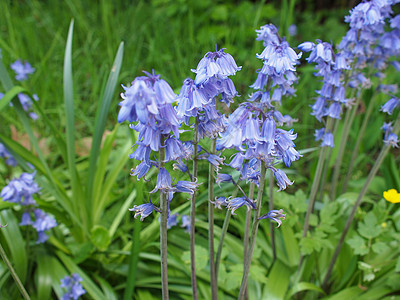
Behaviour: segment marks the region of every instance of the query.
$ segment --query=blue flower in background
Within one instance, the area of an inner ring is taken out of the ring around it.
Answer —
[[[84,280],[76,273],[75,273],[70,276],[67,276],[62,279],[61,278],[61,283],[60,287],[66,289],[66,291],[62,297],[61,299],[64,300],[75,300],[79,299],[79,297],[86,293],[86,291],[83,287],[81,283]]]
[[[52,228],[57,226],[57,222],[56,222],[55,218],[45,213],[40,209],[35,209],[34,211],[35,221],[32,225],[36,230],[38,233],[39,237],[37,241],[37,243],[44,243],[48,238],[48,237],[45,232],[46,231],[50,230]]]
[[[16,80],[21,81],[28,79],[28,75],[34,73],[35,69],[27,62],[24,63],[20,60],[18,60],[16,61],[10,65],[11,69],[18,75],[15,76]]]
[[[181,227],[185,227],[186,231],[186,232],[190,232],[191,226],[191,217],[187,215],[182,215],[182,223]]]
[[[281,219],[285,219],[286,214],[283,214],[283,210],[281,209],[279,210],[272,210],[270,211],[266,214],[258,218],[259,220],[263,219],[267,219],[267,218],[272,220],[278,223],[278,226],[276,227],[280,227],[282,224],[282,223]]]
[[[15,167],[17,164],[17,162],[14,157],[13,157],[2,143],[0,143],[0,157],[4,158],[7,165]]]

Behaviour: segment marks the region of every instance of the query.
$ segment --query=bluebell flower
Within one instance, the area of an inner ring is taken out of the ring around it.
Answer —
[[[146,161],[142,161],[134,170],[132,167],[130,176],[137,176],[137,178],[138,180],[146,175],[149,170],[150,170],[151,166],[149,163],[148,165]]]
[[[4,158],[7,165],[15,167],[17,164],[17,162],[14,157],[13,157],[2,143],[0,143],[0,157]]]
[[[189,169],[187,165],[181,160],[178,160],[177,162],[173,164],[173,170],[179,170],[184,173],[186,173]]]
[[[75,273],[70,276],[67,276],[62,279],[61,278],[61,283],[60,287],[66,289],[61,299],[64,300],[76,300],[80,298],[80,296],[84,295],[86,292],[81,283],[84,280],[76,273]]]
[[[197,186],[198,188],[199,184],[197,184],[197,179],[196,177],[195,182],[187,181],[179,181],[177,182],[175,187],[177,192],[181,192],[188,193],[192,195],[194,194],[197,189]]]
[[[182,223],[181,227],[185,227],[186,231],[186,232],[190,232],[191,226],[191,217],[187,215],[182,215]]]
[[[248,210],[252,209],[256,209],[256,207],[253,201],[253,200],[250,199],[244,196],[242,197],[238,197],[231,199],[230,198],[227,202],[227,209],[231,210],[232,215],[237,215],[234,213],[236,209],[237,209],[244,205],[247,206]]]
[[[260,30],[256,30],[257,35],[256,40],[259,41],[263,41],[264,46],[268,46],[267,45],[272,43],[277,44],[279,44],[280,39],[278,34],[278,30],[275,25],[271,24],[268,24],[261,26]]]
[[[213,165],[218,171],[220,165],[223,164],[224,158],[223,158],[218,155],[206,153],[198,156],[198,159],[202,160],[203,159],[207,159],[210,164]]]
[[[215,197],[215,200],[213,201],[211,201],[209,202],[215,205],[215,208],[222,209],[222,206],[227,206],[227,201],[226,197]]]
[[[325,146],[333,148],[334,147],[334,143],[333,134],[330,132],[326,132],[323,137],[321,145],[321,147],[323,147]]]
[[[196,77],[194,81],[195,85],[203,85],[207,83],[210,78],[216,77],[220,77],[225,78],[229,76],[235,75],[237,71],[241,70],[241,67],[238,67],[235,61],[232,56],[228,53],[224,52],[225,48],[223,48],[214,52],[208,52],[200,61],[196,69],[191,71],[196,72]]]
[[[295,24],[291,24],[288,29],[288,32],[290,36],[296,36],[297,34],[297,26]]]
[[[27,211],[23,213],[20,224],[18,225],[23,226],[31,225],[33,224],[30,213],[31,212]]]
[[[272,210],[270,211],[266,214],[258,218],[259,220],[268,218],[278,223],[278,226],[276,227],[280,227],[282,224],[282,223],[281,219],[285,219],[286,214],[283,214],[283,210],[281,209],[279,210]]]
[[[181,141],[178,139],[174,137],[170,137],[166,139],[165,144],[165,162],[174,161],[178,160],[184,156],[184,147]]]
[[[24,63],[20,60],[18,60],[16,61],[10,65],[11,69],[16,73],[15,79],[19,81],[22,81],[28,79],[28,75],[31,74],[33,74],[35,70],[30,64],[30,63],[25,61]]]
[[[47,214],[40,209],[36,209],[34,210],[35,222],[31,225],[37,230],[39,239],[38,237],[37,243],[44,243],[48,238],[47,234],[45,232],[50,230],[52,228],[57,226],[57,222],[56,222],[55,218]]]
[[[7,201],[20,204],[25,206],[30,205],[35,205],[36,203],[33,198],[33,195],[39,193],[40,189],[36,182],[34,181],[34,177],[36,172],[31,174],[27,173],[22,173],[20,177],[12,179],[7,186],[3,188],[0,195],[3,199],[3,201]]]
[[[174,214],[169,214],[168,218],[167,219],[167,229],[169,229],[173,227],[173,226],[177,226],[178,224],[178,214],[176,213]],[[161,214],[158,219],[159,221],[160,223],[161,221]]]
[[[277,168],[275,172],[274,170],[274,175],[277,181],[277,185],[279,186],[279,191],[283,190],[287,188],[287,186],[291,185],[295,182],[290,181],[287,176],[282,170],[278,169]]]
[[[218,173],[217,174],[216,178],[216,182],[220,187],[220,183],[225,182],[233,182],[233,180],[232,176],[228,174]]]
[[[393,111],[396,107],[400,107],[400,99],[396,97],[394,97],[389,100],[381,107],[381,111],[382,111],[390,115],[394,112]]]
[[[386,144],[390,145],[394,148],[399,148],[398,144],[399,142],[398,136],[394,133],[392,132],[386,135],[383,141]]]
[[[171,181],[171,177],[168,171],[164,168],[160,168],[159,171],[157,178],[157,183],[155,187],[150,193],[154,193],[159,190],[165,193],[169,191],[175,191],[175,188],[172,187]]]
[[[154,211],[152,210],[155,210],[159,212],[159,210],[150,200],[150,203],[147,203],[139,205],[134,205],[134,207],[128,210],[130,211],[134,211],[135,213],[134,218],[137,218],[137,216],[141,216],[140,221],[142,221]]]

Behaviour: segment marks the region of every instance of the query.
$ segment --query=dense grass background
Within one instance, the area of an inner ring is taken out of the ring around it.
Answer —
[[[154,69],[178,92],[185,77],[194,77],[191,71],[206,52],[223,46],[243,68],[233,80],[244,102],[256,77],[255,71],[262,66],[254,54],[262,52],[262,42],[256,42],[254,30],[267,23],[279,25],[280,34],[286,37],[289,24],[297,24],[298,35],[287,38],[293,48],[303,41],[313,41],[318,38],[337,44],[348,29],[343,19],[353,3],[333,1],[325,6],[319,1],[196,1],[192,0],[114,1],[90,1],[68,0],[58,2],[29,0],[25,1],[0,1],[0,43],[4,65],[8,65],[17,59],[28,60],[37,70],[23,85],[40,98],[39,103],[44,113],[64,135],[68,117],[63,102],[63,67],[68,27],[72,18],[75,24],[72,48],[72,60],[76,141],[77,152],[76,163],[84,181],[87,175],[91,137],[96,125],[95,116],[119,43],[124,41],[124,55],[118,83],[128,84],[144,70]],[[126,205],[137,204],[146,199],[155,182],[155,176],[149,176],[151,183],[140,184],[128,175],[135,162],[119,158],[126,155],[135,137],[124,125],[115,127],[122,88],[117,84],[105,129],[114,132],[103,150],[104,156],[101,161],[105,174],[109,175],[115,165],[122,170],[116,174],[97,222],[85,230],[104,233],[103,228],[108,230],[110,240],[97,242],[80,232],[74,234],[73,223],[53,201],[55,196],[44,188],[39,204],[65,223],[55,230],[54,237],[46,247],[37,246],[27,247],[25,257],[31,262],[25,271],[26,286],[35,299],[42,299],[60,293],[56,286],[65,271],[87,273],[85,288],[93,293],[88,298],[99,295],[107,299],[120,298],[123,294],[130,266],[134,265],[135,294],[138,299],[151,299],[151,294],[159,294],[160,282],[159,251],[158,240],[159,230],[157,217],[146,219],[142,225],[126,210]],[[289,297],[302,290],[318,290],[319,278],[311,270],[326,267],[331,240],[321,252],[314,251],[307,262],[304,280],[312,283],[300,285],[290,276],[296,269],[300,254],[299,233],[302,228],[302,217],[317,161],[313,131],[321,126],[310,114],[315,92],[321,85],[313,76],[313,66],[303,65],[299,67],[299,78],[297,97],[284,101],[282,111],[300,120],[293,126],[298,135],[297,148],[309,151],[301,160],[295,163],[289,173],[296,184],[284,193],[274,194],[278,204],[288,212],[288,222],[277,235],[278,263],[271,269],[272,256],[270,247],[268,223],[262,225],[251,273],[250,299],[259,299],[264,295],[274,294],[277,298]],[[350,184],[350,193],[340,198],[343,207],[324,206],[323,196],[316,206],[316,211],[325,208],[322,219],[314,218],[314,226],[343,226],[340,215],[348,213],[348,207],[361,187],[381,145],[382,133],[378,130],[384,118],[376,106],[356,163],[356,170]],[[232,219],[223,254],[224,265],[221,271],[220,289],[226,299],[234,298],[241,279],[242,266],[244,211],[238,211],[238,216]],[[190,299],[189,243],[187,234],[182,228],[172,228],[169,234],[170,289],[173,297]],[[68,170],[61,154],[57,150],[57,140],[42,117],[32,124],[48,163],[66,188],[66,194],[71,194]],[[200,187],[197,247],[200,295],[206,300],[209,296],[207,261],[206,185]],[[390,187],[400,188],[399,151],[394,149],[370,188],[371,195],[377,199]],[[357,260],[348,245],[340,261],[332,291],[336,292],[358,285],[362,272],[357,269]],[[1,117],[0,134],[13,137],[22,143],[30,140],[13,110],[9,109]],[[355,142],[362,119],[361,114],[370,100],[373,90],[365,92],[351,134],[349,145]],[[14,171],[0,164],[1,187],[20,170]],[[183,196],[177,196],[175,212],[188,213],[190,205]],[[216,212],[217,238],[224,218],[224,212]],[[1,269],[0,283],[3,289],[10,280],[5,269]],[[385,80],[389,83],[399,82],[400,76],[391,72]],[[384,270],[377,275],[376,287],[386,280]],[[218,190],[217,195],[226,195],[233,188],[228,185]],[[205,176],[199,181],[207,181],[207,167],[204,163],[199,172]],[[333,149],[330,166],[334,166],[337,149]],[[117,228],[113,222],[117,214],[122,216]],[[375,209],[373,202],[368,202],[364,210]],[[16,297],[17,291],[11,290],[4,295]],[[378,105],[387,100],[384,96],[379,96]],[[341,129],[339,125],[336,143],[340,141]],[[26,274],[34,274],[35,280],[26,279]],[[8,209],[2,216],[12,218]],[[317,297],[318,292],[310,292],[309,297]],[[5,234],[1,241],[12,241]],[[365,213],[360,211],[359,220],[363,220]],[[18,227],[16,218],[10,224]],[[329,237],[334,240],[335,236],[331,231]],[[236,108],[235,103],[226,113]],[[316,238],[314,242],[324,244]],[[331,218],[329,210],[335,213]]]

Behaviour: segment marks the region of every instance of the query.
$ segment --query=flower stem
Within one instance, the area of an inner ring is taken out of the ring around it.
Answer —
[[[374,164],[369,174],[357,199],[347,220],[341,236],[333,255],[323,282],[322,286],[324,290],[327,288],[329,279],[335,263],[342,247],[346,236],[350,228],[352,222],[354,218],[356,212],[362,201],[362,200],[379,168],[390,149],[390,144],[384,144],[379,155]],[[400,124],[400,113],[394,126],[393,133],[397,134],[399,130]]]
[[[272,172],[270,172],[269,181],[269,211],[273,210],[274,206],[273,190],[274,184],[274,178],[272,174]],[[271,265],[273,265],[276,259],[276,252],[275,237],[275,233],[274,226],[271,221],[270,224],[270,230],[271,240],[271,244],[273,259]]]
[[[208,214],[209,236],[209,250],[210,272],[210,279],[212,299],[214,300],[218,298],[218,290],[216,278],[215,262],[214,243],[214,205],[210,202],[214,200],[214,193],[215,175],[214,177],[215,167],[211,164],[209,164],[209,177],[208,196],[209,200],[208,203]],[[211,148],[210,153],[215,155],[216,149],[216,139],[211,139]]]
[[[197,191],[195,190],[191,198],[190,223],[191,221],[190,230],[190,250],[191,272],[191,279],[193,298],[195,300],[199,299],[198,298],[197,283],[195,261],[195,215]],[[195,122],[193,143],[194,149],[193,158],[193,162],[192,181],[196,180],[198,172],[198,157],[197,159],[198,154],[199,132],[198,133],[199,127],[199,119],[200,118],[196,117]]]
[[[160,241],[161,263],[161,269],[162,291],[162,299],[165,300],[169,299],[168,284],[168,276],[167,253],[167,227],[168,211],[168,207],[167,194],[161,190],[160,195],[160,207],[161,211],[160,230]],[[165,149],[164,147],[165,143],[165,139],[163,135],[161,135],[161,146],[159,152],[159,164],[160,168],[165,168]]]
[[[7,266],[20,292],[25,300],[30,300],[30,296],[29,295],[25,289],[19,277],[8,258],[0,242],[0,254],[3,260]]]
[[[342,193],[345,193],[347,189],[353,169],[358,153],[358,151],[365,133],[365,131],[369,122],[370,117],[375,104],[376,94],[374,94],[371,99],[369,104],[359,132],[357,137],[356,144],[354,147],[351,158],[349,164],[347,173],[344,182],[342,190]]]
[[[228,229],[231,216],[231,211],[227,210],[226,209],[226,214],[221,232],[221,235],[219,241],[218,248],[216,256],[215,268],[216,276],[217,282],[218,280],[218,275],[221,257],[223,245],[224,240]],[[232,195],[232,198],[235,198],[239,190],[238,185],[236,185],[236,187]]]
[[[265,183],[266,167],[264,162],[262,162],[261,165],[260,179],[257,198],[257,205],[253,220],[253,224],[252,231],[250,238],[250,243],[248,253],[248,258],[244,269],[241,286],[238,299],[240,300],[244,299],[246,287],[248,283],[248,278],[253,254],[255,245],[256,237],[258,230],[259,221],[261,206]]]
[[[245,227],[244,238],[244,255],[243,264],[244,268],[245,268],[248,258],[249,235],[252,211],[251,210],[247,210],[246,215]],[[254,194],[255,185],[253,181],[250,185],[249,192],[249,199],[253,200]],[[245,290],[245,299],[248,299],[248,290],[246,285]]]
[[[316,196],[323,168],[327,147],[321,147],[320,152],[318,163],[311,190],[310,195],[308,207],[305,219],[303,230],[303,237],[306,237],[309,226],[309,219],[314,207]],[[330,130],[333,120],[332,118],[328,118],[326,129],[326,131]]]
[[[357,110],[359,103],[361,97],[357,97],[357,100],[355,104],[352,108],[347,110],[344,123],[343,132],[342,131],[341,141],[338,154],[336,160],[335,165],[332,182],[331,191],[330,193],[332,202],[336,199],[337,188],[339,176],[343,158],[344,151],[347,144],[348,137],[349,135],[350,129],[354,120],[356,110]]]

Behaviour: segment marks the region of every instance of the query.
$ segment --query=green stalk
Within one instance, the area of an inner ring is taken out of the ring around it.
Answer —
[[[133,240],[131,248],[131,252],[129,260],[128,275],[125,289],[123,299],[126,300],[132,299],[132,295],[135,288],[137,273],[137,268],[139,259],[140,245],[140,235],[142,222],[138,219],[134,220],[133,236]],[[137,189],[136,198],[136,204],[139,205],[143,203],[143,181],[138,181],[136,185],[136,191]]]
[[[306,237],[309,226],[309,219],[314,207],[316,196],[323,168],[327,147],[323,147],[320,149],[320,153],[316,171],[313,182],[310,194],[309,203],[305,219],[303,230],[303,237]],[[333,119],[329,118],[328,119],[326,127],[326,131],[330,130],[330,129],[332,125]]]
[[[322,289],[326,290],[330,276],[336,261],[344,242],[346,236],[349,230],[353,220],[356,212],[358,208],[361,204],[362,200],[368,189],[370,184],[372,181],[388,152],[389,153],[390,145],[385,143],[369,174],[357,199],[347,220],[341,236],[330,263],[322,285]],[[393,133],[397,134],[399,130],[400,124],[400,113],[397,118],[396,122],[394,126]]]
[[[351,158],[349,164],[347,173],[344,182],[342,190],[342,193],[345,193],[347,189],[353,169],[355,160],[356,160],[360,146],[366,130],[375,102],[376,98],[376,92],[372,97],[369,104],[361,127],[357,137],[356,144],[353,150]]]
[[[209,164],[209,176],[208,197],[209,201],[208,202],[208,214],[209,236],[209,250],[210,272],[210,276],[211,294],[213,300],[218,299],[218,290],[216,278],[215,262],[214,243],[214,206],[210,201],[214,201],[214,193],[215,175],[214,177],[215,167],[211,164]],[[211,139],[211,146],[210,153],[215,155],[216,149],[216,139]]]
[[[8,258],[0,242],[0,255],[7,266],[16,284],[22,295],[25,300],[30,300],[30,296],[29,295],[25,289],[19,277]]]
[[[193,296],[193,300],[197,300],[198,298],[197,283],[195,263],[195,208],[197,192],[195,190],[191,198],[191,207],[190,220],[191,224],[190,229],[190,250],[191,272],[191,280]],[[196,117],[194,131],[194,136],[193,143],[194,147],[193,164],[193,168],[192,181],[196,180],[198,171],[198,157],[197,159],[198,151],[199,136],[198,129],[199,123],[199,119],[200,118]]]
[[[337,189],[338,181],[344,153],[345,148],[347,144],[347,142],[349,135],[350,129],[354,120],[356,110],[357,110],[359,103],[361,97],[357,97],[357,101],[356,101],[355,105],[353,105],[352,109],[347,109],[347,110],[344,123],[344,127],[343,131],[339,150],[338,155],[336,159],[335,165],[332,182],[331,190],[330,195],[331,195],[331,199],[333,202],[336,198]]]
[[[269,211],[273,210],[274,208],[273,187],[274,189],[274,178],[272,172],[270,172],[269,181]],[[276,253],[275,234],[274,226],[271,221],[270,224],[270,226],[271,244],[273,259],[271,265],[273,265],[276,259]]]
[[[168,209],[168,205],[167,196],[166,192],[160,191],[160,207],[161,211],[160,232],[160,241],[161,263],[161,269],[162,291],[162,300],[169,300],[168,285],[168,276],[167,253],[167,229]],[[165,168],[165,140],[163,135],[161,135],[161,146],[159,152],[159,160],[160,168]]]
[[[240,300],[244,299],[246,287],[248,283],[248,278],[253,254],[255,245],[256,237],[258,231],[259,221],[261,206],[265,183],[266,167],[265,163],[263,161],[262,163],[260,175],[260,181],[258,190],[257,201],[257,205],[253,220],[253,224],[252,231],[250,239],[250,243],[247,262],[245,266],[240,290],[238,299]]]
[[[222,252],[223,244],[229,225],[230,220],[232,213],[228,210],[227,210],[223,225],[221,232],[221,235],[219,241],[216,257],[215,267],[216,273],[216,279],[218,283],[218,275],[221,257]],[[232,198],[235,198],[237,194],[239,189],[236,183],[236,187],[232,195]]]
[[[245,227],[244,238],[244,257],[243,261],[244,267],[245,268],[248,258],[249,235],[250,227],[251,215],[252,211],[251,210],[247,210],[246,215]],[[250,185],[249,194],[249,199],[253,200],[254,194],[255,185],[253,181]],[[245,299],[248,299],[248,290],[246,285],[245,290]]]
[[[322,177],[321,181],[319,185],[319,195],[318,200],[319,198],[320,202],[323,196],[323,192],[325,188],[326,180],[329,168],[329,162],[330,162],[333,151],[333,148],[329,148],[328,150],[327,148],[327,153],[326,155],[324,167],[322,173],[323,174]],[[339,124],[339,120],[337,119],[336,118],[333,132],[333,136],[335,137],[338,129]]]

